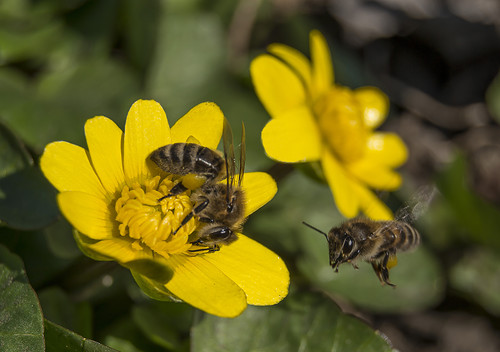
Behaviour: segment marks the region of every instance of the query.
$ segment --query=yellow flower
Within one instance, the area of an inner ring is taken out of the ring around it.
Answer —
[[[254,59],[251,64],[251,74],[256,93],[272,118],[262,130],[262,141],[267,154],[273,159],[287,163],[310,162],[321,162],[323,175],[330,187],[339,211],[347,218],[355,217],[361,211],[373,219],[392,219],[392,213],[376,196],[371,189],[386,190],[393,190],[399,187],[402,181],[400,175],[393,170],[404,163],[407,158],[407,150],[401,139],[394,133],[373,132],[385,120],[389,107],[388,98],[379,89],[372,87],[363,87],[353,90],[334,83],[334,75],[328,46],[323,36],[317,31],[312,31],[310,35],[311,60],[293,48],[282,44],[273,44],[268,47],[270,54],[263,54]]]
[[[238,240],[213,253],[190,251],[189,235],[197,228],[198,220],[195,216],[174,235],[180,223],[193,207],[189,191],[165,199],[158,203],[158,199],[168,194],[174,183],[175,176],[163,172],[147,158],[153,150],[168,144],[196,140],[203,146],[216,150],[221,137],[224,117],[218,106],[212,103],[202,103],[192,109],[171,128],[162,107],[157,102],[140,100],[133,104],[128,114],[124,133],[108,118],[100,116],[88,120],[84,126],[88,150],[66,142],[55,142],[48,145],[41,158],[41,170],[59,192],[57,199],[61,211],[75,229],[75,239],[83,252],[95,260],[113,260],[130,269],[138,285],[151,297],[162,300],[179,299],[209,313],[224,317],[238,316],[248,305],[270,305],[278,303],[288,294],[289,274],[283,261],[273,252],[242,234],[237,234]],[[245,173],[242,186],[246,198],[245,215],[249,215],[269,201],[277,191],[275,181],[266,173]]]

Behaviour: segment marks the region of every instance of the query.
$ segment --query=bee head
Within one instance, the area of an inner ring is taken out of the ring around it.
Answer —
[[[338,272],[338,266],[344,262],[348,261],[350,256],[354,249],[355,243],[353,237],[348,233],[348,229],[343,227],[335,227],[330,230],[328,234],[305,222],[302,223],[315,231],[324,235],[327,240],[329,247],[329,251],[330,265]]]
[[[338,266],[343,263],[348,261],[350,257],[354,250],[355,244],[354,238],[350,235],[349,231],[341,226],[342,227],[336,227],[331,229],[327,236],[329,247],[330,265],[338,272]]]
[[[215,245],[224,244],[229,244],[237,240],[237,237],[233,230],[227,226],[222,225],[218,224],[211,225],[206,226],[201,232],[199,238],[196,242],[201,245],[211,247]]]

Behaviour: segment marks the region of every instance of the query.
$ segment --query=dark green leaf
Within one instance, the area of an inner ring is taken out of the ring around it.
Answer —
[[[154,56],[154,45],[157,39],[157,33],[159,18],[161,14],[161,8],[159,0],[146,0],[142,1],[128,0],[122,2],[123,16],[123,30],[126,36],[125,45],[131,59],[135,66],[144,72],[147,68],[151,60]]]
[[[44,232],[47,244],[50,249],[57,257],[70,260],[76,258],[82,254],[78,247],[72,235],[73,231],[72,227],[65,218],[60,218],[57,222],[47,227],[43,230]]]
[[[0,244],[0,351],[5,352],[30,351],[44,351],[43,334],[43,326],[42,313],[35,293],[29,284],[21,259],[10,252]]]
[[[472,240],[490,246],[500,249],[500,236],[498,236],[498,230],[500,227],[500,211],[482,199],[470,189],[467,183],[466,166],[466,161],[462,156],[458,156],[456,159],[440,176],[437,184],[447,204],[454,214],[455,220],[468,234]]]
[[[217,17],[204,13],[178,13],[171,11],[165,11],[159,28],[156,54],[150,68],[147,86],[148,91],[157,99],[169,105],[164,105],[167,115],[176,118],[170,119],[171,123],[184,114],[192,107],[201,102],[199,97],[211,88],[213,81],[218,80],[218,75],[224,67],[223,56],[224,52],[223,31]]]
[[[84,302],[76,303],[71,300],[63,290],[57,287],[53,287],[44,290],[39,293],[39,298],[45,318],[72,331],[87,336],[91,336],[91,310],[88,302]]]
[[[58,325],[53,323],[49,320],[45,320],[45,332],[46,352],[58,352],[62,351],[69,352],[107,352],[116,351],[116,350],[81,336]]]
[[[202,316],[192,329],[192,349],[199,352],[207,351],[229,351],[234,352],[257,351],[265,352],[292,351],[361,351],[365,352],[386,351],[393,351],[386,339],[356,318],[342,313],[338,306],[325,296],[303,292],[290,295],[285,301],[277,306],[265,307],[249,306],[240,317],[232,319],[226,319],[208,315]]]
[[[145,335],[149,337],[151,341],[166,348],[178,350],[181,345],[180,336],[188,332],[192,322],[193,308],[183,303],[150,302],[150,304],[138,306],[134,307],[132,313],[133,319]]]
[[[0,155],[0,178],[29,166],[33,164],[33,160],[19,140],[0,122],[0,150],[2,151]]]
[[[1,179],[0,180],[0,221],[4,222],[10,227],[24,230],[28,230],[41,228],[53,222],[57,219],[59,213],[55,198],[55,190],[45,178],[39,169],[34,167],[29,167],[20,171],[11,174]]]
[[[465,254],[463,258],[453,267],[450,273],[450,282],[452,287],[466,294],[472,300],[477,302],[494,315],[500,315],[500,281],[500,258],[497,252],[494,252],[486,248],[482,249],[475,249]]]

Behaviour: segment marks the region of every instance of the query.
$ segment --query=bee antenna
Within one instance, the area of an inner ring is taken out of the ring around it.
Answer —
[[[326,233],[311,225],[303,221],[302,222],[303,224],[312,229],[322,234],[328,239],[328,237],[327,233]]]

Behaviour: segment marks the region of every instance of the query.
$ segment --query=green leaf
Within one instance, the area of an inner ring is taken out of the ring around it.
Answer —
[[[124,44],[134,65],[138,67],[142,72],[146,71],[154,55],[155,43],[157,39],[157,31],[159,19],[162,12],[159,0],[144,0],[142,1],[128,0],[122,2],[123,20],[122,25],[124,34],[126,37]]]
[[[39,293],[39,298],[45,318],[68,329],[86,336],[91,336],[91,310],[89,302],[83,302],[77,303],[73,302],[63,290],[57,287],[52,287],[44,290]]]
[[[33,160],[19,139],[6,127],[0,122],[0,149],[2,152],[0,155],[0,223],[5,222],[8,226],[19,229],[27,230],[40,228],[45,226],[54,221],[58,215],[58,211],[54,197],[55,193],[53,188],[43,176],[39,170],[33,166]]]
[[[361,351],[365,352],[386,351],[393,351],[386,339],[356,318],[342,313],[338,306],[325,296],[311,293],[300,292],[288,296],[286,300],[277,306],[265,307],[249,306],[240,317],[232,319],[226,319],[208,315],[204,315],[195,324],[192,330],[192,349],[200,352],[207,351],[228,351],[235,352],[258,351],[262,352],[297,351]]]
[[[57,352],[61,351],[70,352],[107,352],[116,351],[116,350],[89,339],[83,337],[58,325],[53,323],[49,320],[45,320],[45,332],[46,352]]]
[[[159,101],[168,102],[165,108],[167,115],[178,118],[184,114],[192,107],[200,102],[200,96],[211,89],[212,83],[218,79],[218,75],[224,68],[224,36],[221,24],[216,16],[204,13],[181,13],[173,11],[165,11],[159,27],[158,39],[155,56],[149,70],[150,74],[147,81],[147,91]],[[170,118],[169,123],[173,124],[174,120]]]
[[[44,227],[55,221],[59,214],[58,208],[55,199],[55,190],[45,178],[39,169],[34,167],[29,167],[0,179],[0,221],[4,222],[10,227],[25,230],[30,230]]]
[[[498,230],[500,227],[500,211],[481,198],[471,190],[467,183],[466,165],[466,161],[464,157],[459,155],[439,177],[437,184],[448,206],[454,214],[455,221],[466,231],[471,240],[500,249],[500,236],[498,236]]]
[[[0,351],[4,352],[31,351],[44,351],[42,313],[35,293],[29,284],[21,259],[7,250],[4,246],[0,245]]]
[[[453,288],[467,295],[469,299],[478,303],[491,313],[495,315],[500,315],[500,280],[500,258],[497,252],[492,251],[487,248],[477,248],[466,253],[452,268],[450,274],[450,283]]]
[[[0,178],[20,170],[33,164],[33,160],[21,142],[0,122],[0,149],[2,152],[0,155]]]
[[[153,342],[168,349],[172,349],[179,350],[182,344],[180,337],[188,331],[192,323],[192,317],[194,309],[188,305],[183,303],[149,302],[151,303],[133,307],[132,314],[133,319],[145,335]]]
[[[43,232],[44,232],[47,244],[53,254],[60,258],[65,259],[71,260],[76,258],[80,256],[81,252],[78,247],[72,235],[73,231],[71,226],[65,218],[61,217],[58,221],[48,227],[44,228]]]

